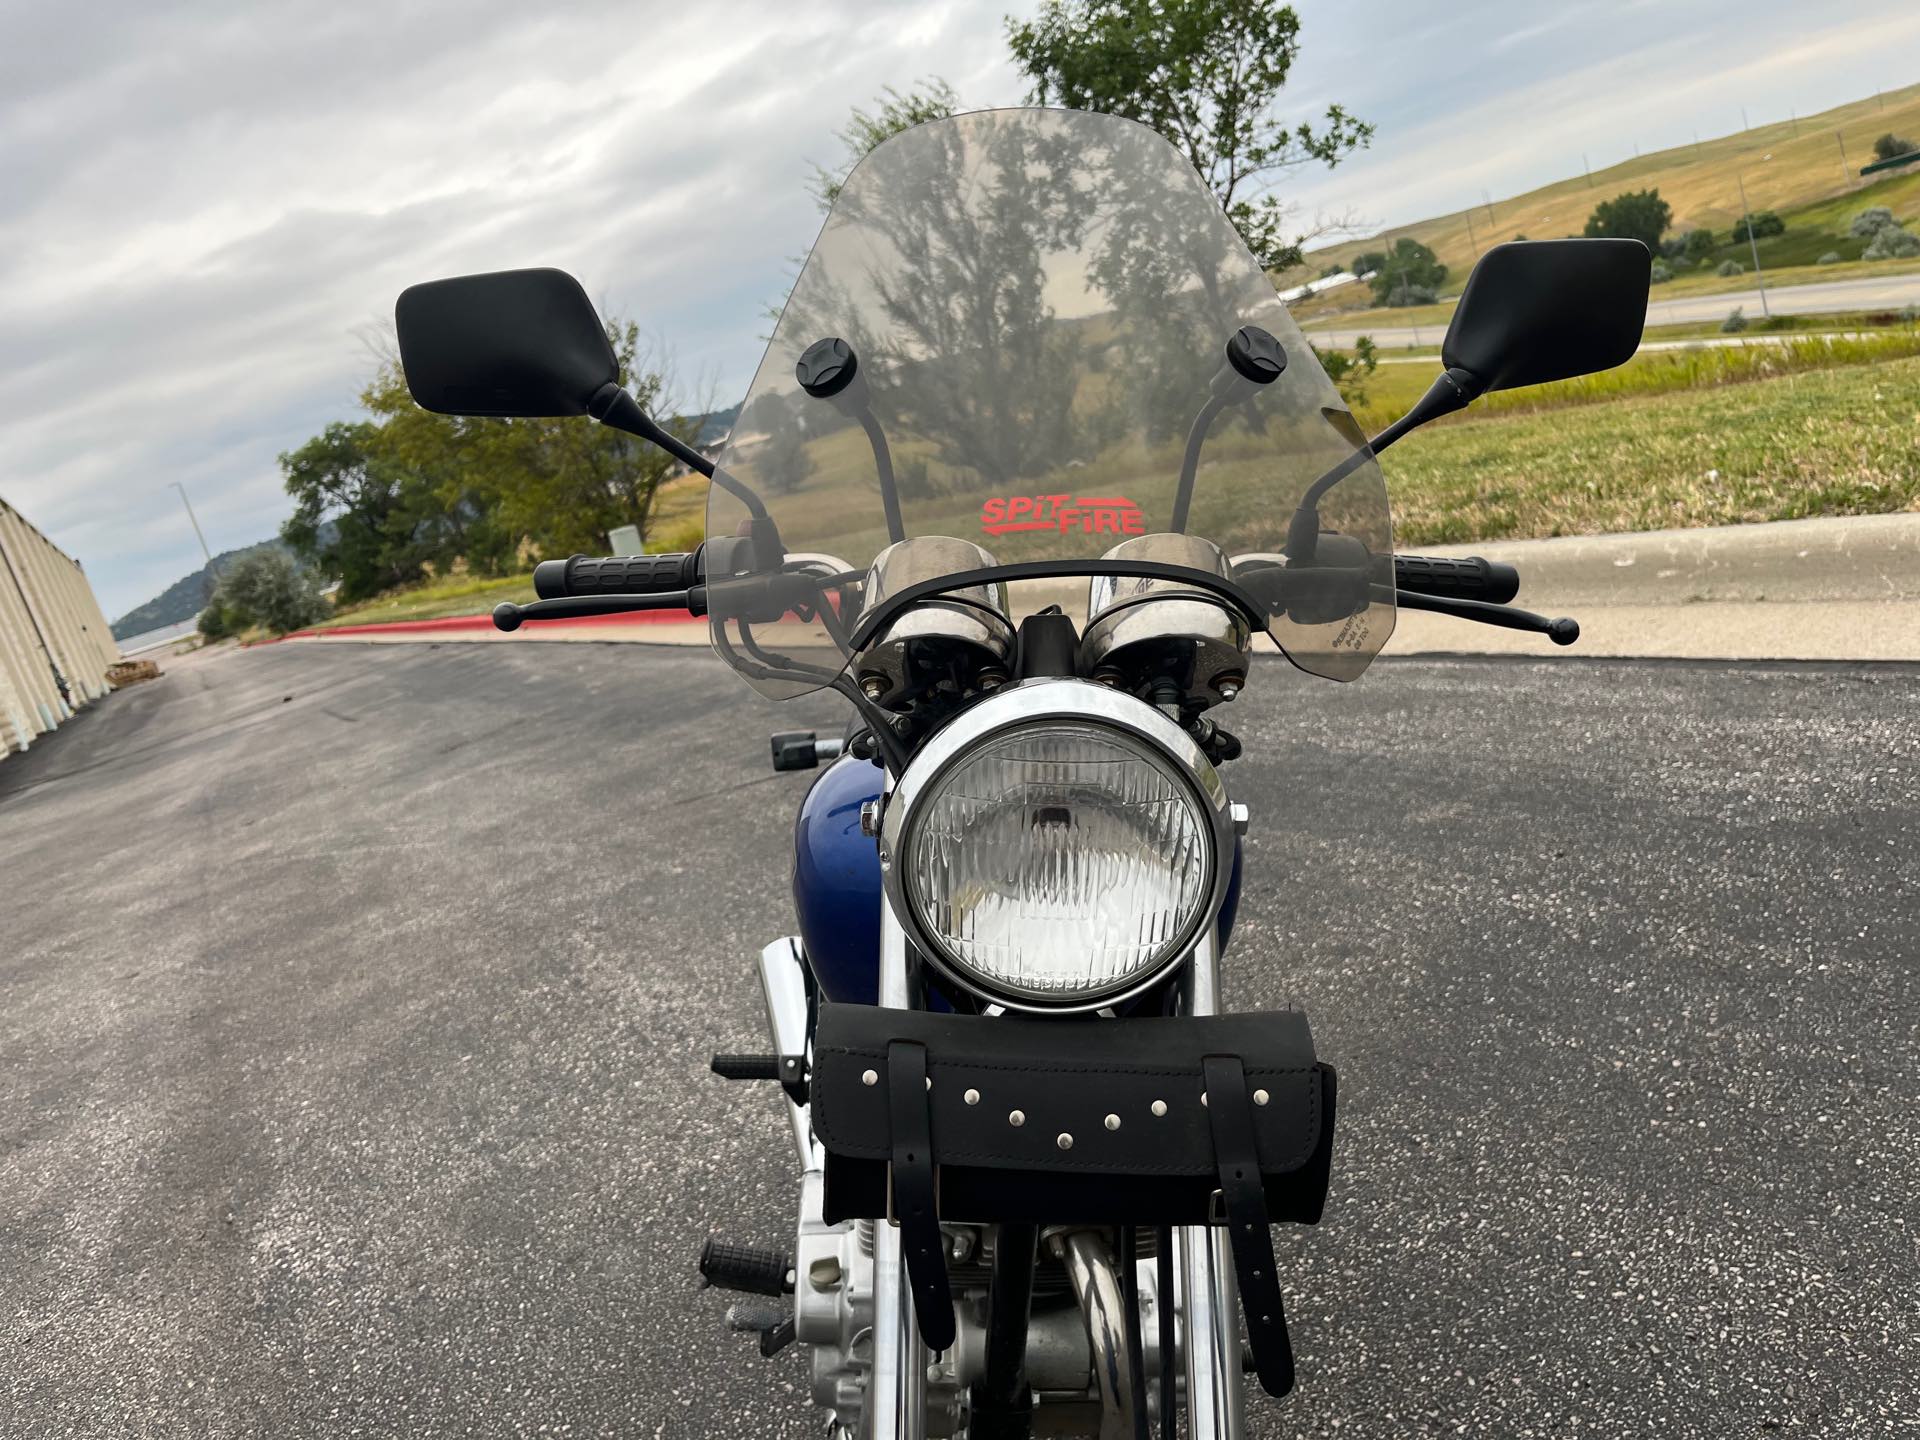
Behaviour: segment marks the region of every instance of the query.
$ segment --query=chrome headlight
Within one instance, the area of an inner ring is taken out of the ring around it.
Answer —
[[[1183,956],[1218,910],[1230,869],[1232,832],[1224,790],[1213,767],[1189,736],[1161,712],[1138,700],[1079,680],[1044,680],[1011,687],[963,712],[920,751],[887,800],[881,827],[881,859],[888,896],[908,933],[937,965],[964,987],[996,1002],[1031,1010],[1083,1010],[1113,1003],[1150,985]]]

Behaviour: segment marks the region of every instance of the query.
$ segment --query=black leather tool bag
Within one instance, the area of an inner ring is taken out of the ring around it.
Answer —
[[[823,1004],[815,1037],[811,1095],[813,1128],[826,1153],[826,1219],[890,1218],[899,1224],[922,1337],[936,1351],[952,1344],[954,1327],[940,1222],[1227,1226],[1230,1236],[1262,1387],[1277,1395],[1291,1387],[1292,1368],[1268,1228],[1270,1221],[1317,1222],[1324,1206],[1330,1170],[1335,1094],[1335,1071],[1315,1058],[1307,1019],[1297,1012],[1121,1020],[1030,1020]]]

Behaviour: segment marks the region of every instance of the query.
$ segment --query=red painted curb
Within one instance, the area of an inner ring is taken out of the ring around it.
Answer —
[[[375,634],[465,633],[494,631],[491,615],[475,615],[333,627],[293,632],[282,639],[321,638]],[[686,610],[665,609],[569,619],[530,620],[523,623],[522,630],[583,629],[625,626],[640,623],[686,623],[699,619]]]

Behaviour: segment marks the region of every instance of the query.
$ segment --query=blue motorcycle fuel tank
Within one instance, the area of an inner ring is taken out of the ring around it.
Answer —
[[[820,774],[804,799],[796,821],[793,892],[802,940],[815,977],[827,999],[841,1003],[877,1004],[882,882],[876,842],[860,832],[860,808],[881,793],[883,772],[878,763],[844,755]],[[1218,925],[1223,950],[1231,932],[1240,892],[1242,851],[1236,839],[1232,870]]]

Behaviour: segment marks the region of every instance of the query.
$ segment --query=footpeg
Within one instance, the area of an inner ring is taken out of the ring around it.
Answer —
[[[759,1336],[759,1350],[763,1358],[771,1358],[794,1342],[796,1336],[794,1319],[790,1314],[762,1307],[737,1305],[729,1307],[725,1318],[729,1329],[737,1332],[754,1333]]]
[[[699,1263],[700,1274],[707,1285],[728,1290],[775,1297],[792,1293],[794,1286],[793,1264],[790,1256],[783,1252],[728,1242],[710,1237],[704,1244]]]
[[[772,1054],[723,1053],[714,1055],[710,1062],[711,1072],[731,1080],[781,1080],[779,1058]]]

